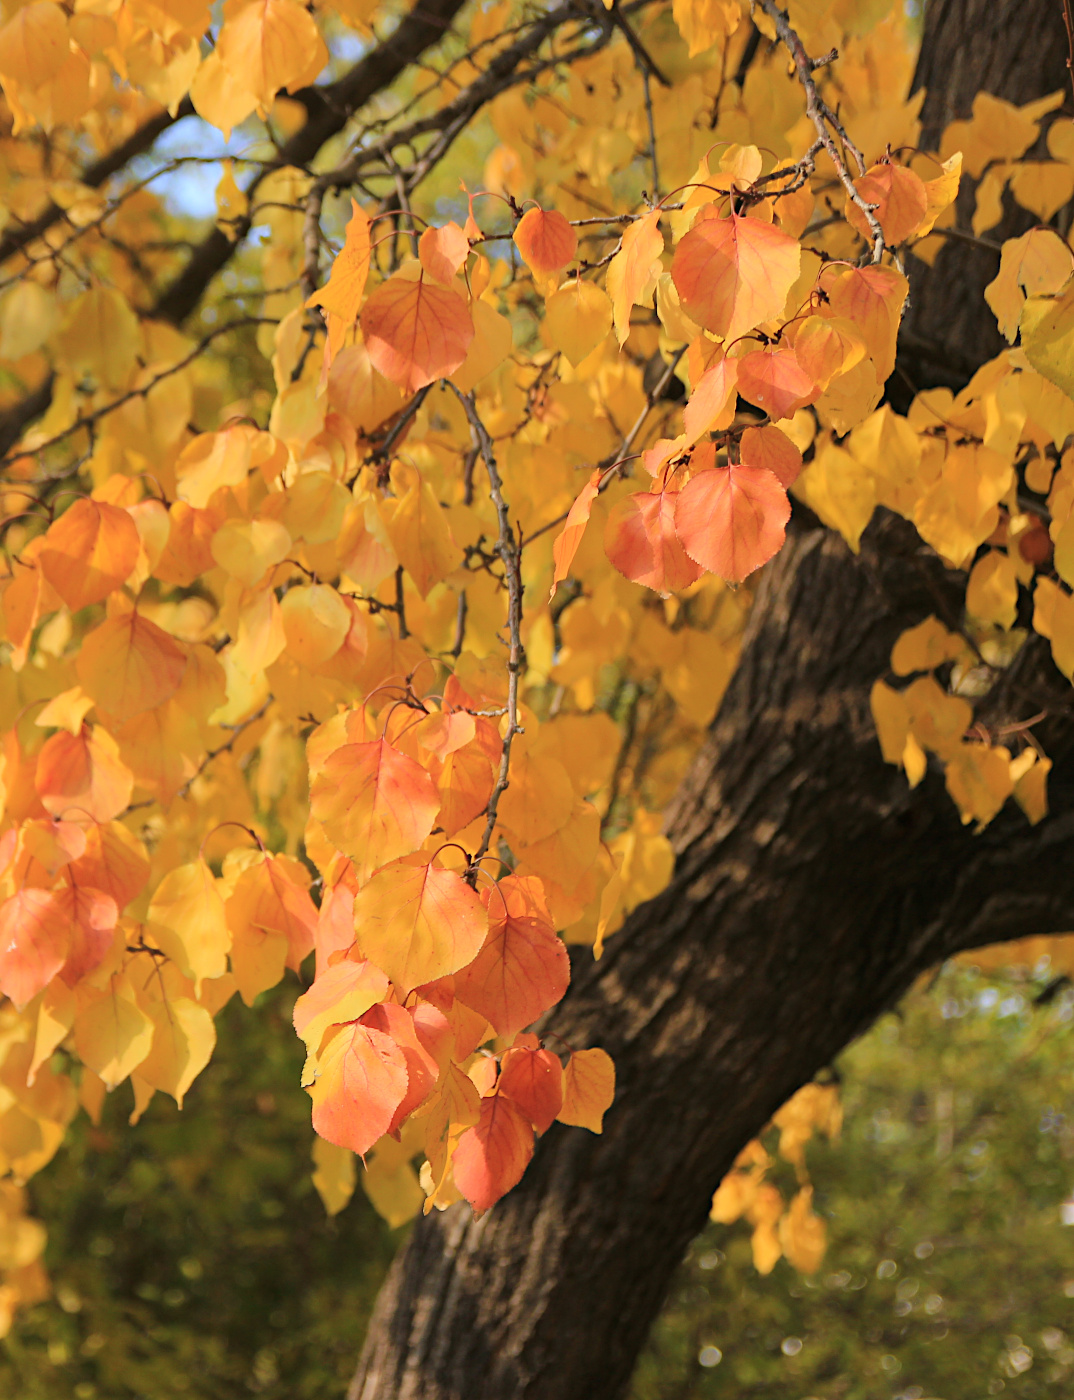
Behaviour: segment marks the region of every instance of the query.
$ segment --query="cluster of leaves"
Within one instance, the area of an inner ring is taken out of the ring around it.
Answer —
[[[838,1142],[815,1139],[808,1149],[818,1212],[830,1236],[824,1268],[809,1276],[781,1261],[764,1277],[755,1268],[749,1230],[714,1222],[693,1244],[634,1381],[634,1400],[705,1400],[746,1395],[763,1400],[794,1394],[825,1400],[910,1399],[964,1395],[968,1382],[980,1396],[1059,1397],[1071,1389],[1074,1278],[1067,1215],[1074,1147],[1070,1121],[1072,1005],[1069,988],[1056,978],[1071,966],[1070,938],[968,955],[963,961],[984,966],[951,966],[912,993],[837,1062],[846,1123]],[[774,1169],[777,1181],[794,1191],[797,1175],[787,1166]],[[763,1135],[774,1157],[779,1133]]]
[[[340,77],[341,25],[369,26],[374,9],[231,0],[203,53],[209,10],[153,6],[82,15],[36,0],[0,30],[0,77],[20,158],[9,158],[0,345],[11,450],[3,460],[4,812],[0,851],[0,1166],[21,1182],[50,1159],[75,1113],[129,1078],[139,1116],[157,1090],[181,1100],[213,1052],[216,1016],[236,991],[248,1007],[313,955],[313,981],[294,1006],[319,1147],[317,1181],[332,1211],[348,1199],[360,1154],[388,1220],[464,1198],[482,1212],[522,1177],[538,1135],[555,1119],[600,1131],[615,1071],[600,1047],[546,1044],[530,1030],[566,991],[569,941],[600,950],[632,908],[667,882],[672,856],[656,817],[733,672],[754,572],[781,548],[794,493],[854,548],[878,504],[911,519],[929,547],[970,576],[966,617],[935,621],[896,647],[895,676],[940,671],[873,694],[883,752],[915,781],[933,752],[966,821],[988,822],[1012,793],[1035,819],[1045,811],[1047,766],[1023,716],[989,729],[971,707],[1017,650],[1024,599],[1067,676],[1074,672],[1070,547],[1070,250],[1043,229],[1007,245],[989,297],[1013,349],[982,369],[962,393],[921,392],[904,418],[881,404],[905,299],[904,250],[928,260],[952,217],[965,144],[976,167],[1015,195],[1039,203],[1065,176],[1063,129],[1034,174],[1015,167],[1055,103],[1004,112],[983,104],[935,156],[916,151],[918,99],[905,101],[913,47],[897,7],[728,0],[529,13],[504,0],[440,45],[440,69],[413,63],[434,40],[418,10]],[[141,178],[106,184],[169,123],[156,103],[229,134],[244,122],[248,152],[223,168],[214,226],[182,266],[190,231]],[[488,137],[481,194],[415,193],[483,109]],[[229,403],[218,337],[253,329],[272,380]],[[42,1287],[31,1226],[1,1259],[12,1301]],[[239,270],[193,332],[176,328],[233,255]],[[800,1237],[815,1232],[805,1187],[790,1209]],[[364,105],[398,77],[408,42],[412,67],[380,111]]]

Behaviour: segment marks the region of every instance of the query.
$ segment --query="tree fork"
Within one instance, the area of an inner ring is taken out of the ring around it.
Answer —
[[[348,1400],[619,1400],[686,1247],[705,1222],[712,1192],[743,1146],[798,1087],[808,1081],[930,967],[954,952],[1013,937],[1062,930],[1074,919],[1074,871],[1063,853],[1074,834],[1074,791],[1064,763],[1074,747],[1070,691],[1035,638],[984,708],[1001,723],[1053,702],[1043,742],[1056,763],[1050,778],[1051,815],[1035,829],[1009,808],[980,836],[963,827],[935,771],[915,791],[881,758],[867,699],[899,633],[931,613],[957,618],[962,589],[907,524],[880,514],[855,558],[839,537],[801,519],[762,579],[737,670],[711,732],[668,817],[677,863],[670,889],[634,913],[598,962],[576,957],[572,987],[545,1027],[576,1048],[599,1043],[615,1057],[619,1090],[601,1137],[553,1124],[521,1184],[479,1221],[464,1204],[420,1220],[384,1285]],[[1062,14],[1054,0],[932,0],[915,85],[927,85],[926,131],[968,111],[979,88],[1021,103],[1062,86]],[[943,362],[980,364],[993,350],[981,292],[996,262],[953,243],[915,282],[915,305],[899,368],[919,386],[952,377]]]

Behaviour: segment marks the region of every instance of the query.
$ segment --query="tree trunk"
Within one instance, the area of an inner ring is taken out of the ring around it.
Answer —
[[[906,523],[881,514],[854,557],[840,538],[801,519],[762,579],[738,668],[707,740],[668,817],[677,860],[673,884],[611,939],[601,962],[576,958],[572,986],[547,1027],[576,1048],[601,1044],[617,1062],[618,1092],[601,1136],[554,1124],[520,1185],[478,1222],[464,1205],[420,1220],[382,1290],[350,1400],[619,1400],[686,1246],[704,1225],[712,1192],[742,1147],[784,1101],[898,998],[921,972],[957,950],[1074,924],[1074,862],[1063,856],[1074,833],[1074,790],[1066,762],[1074,748],[1070,687],[1052,668],[1045,644],[1033,638],[987,707],[998,724],[1054,701],[1044,745],[1054,759],[1051,817],[1032,829],[1012,804],[979,836],[963,825],[937,771],[911,793],[902,774],[882,761],[867,701],[898,634],[930,613],[958,616],[963,581],[942,566]],[[944,60],[918,70],[941,75],[929,101],[930,120],[967,109],[981,81],[1020,102],[1056,85],[1041,63],[1053,55],[1042,37],[1012,49],[1014,33],[1042,34],[1055,0],[943,0],[929,10],[926,40]],[[947,280],[975,286],[979,274],[952,248]],[[979,361],[983,346],[964,320],[956,348],[966,360]],[[963,36],[970,25],[973,37],[955,61],[951,35]],[[988,43],[972,13],[988,16]]]

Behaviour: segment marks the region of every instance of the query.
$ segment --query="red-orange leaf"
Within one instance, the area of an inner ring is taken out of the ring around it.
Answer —
[[[331,1040],[320,1058],[317,1076],[310,1087],[313,1127],[317,1133],[328,1141],[363,1155],[388,1131],[397,1109],[408,1092],[408,1071],[403,1051],[388,1034],[360,1023],[347,1025]]]
[[[354,860],[359,879],[365,881],[376,868],[418,849],[431,831],[441,804],[431,775],[415,761],[382,739],[365,743],[345,745],[331,754],[311,784],[311,811],[335,845]]]
[[[154,623],[134,612],[110,618],[84,637],[76,663],[76,671],[84,689],[102,710],[121,722],[163,703],[179,688],[187,663],[187,655],[184,648]]]
[[[44,808],[54,816],[80,820],[88,818],[101,823],[110,822],[127,808],[134,783],[130,771],[119,759],[117,745],[108,733],[98,726],[91,730],[84,726],[77,736],[60,730],[47,740],[38,757],[35,784]]]
[[[533,1124],[538,1133],[544,1133],[560,1113],[563,1102],[563,1077],[561,1064],[557,1056],[547,1049],[523,1047],[508,1049],[503,1058],[497,1093],[509,1096],[519,1105]]]
[[[83,977],[99,965],[111,948],[118,916],[117,904],[112,897],[100,890],[81,886],[72,886],[59,891],[57,895],[62,912],[68,923],[68,954],[61,971],[62,980],[72,987]]]
[[[777,346],[754,351],[739,360],[738,391],[746,400],[763,409],[773,421],[789,416],[817,396],[817,387],[812,378],[799,364],[792,346]]]
[[[408,1074],[407,1092],[397,1107],[388,1129],[390,1133],[396,1134],[404,1121],[424,1100],[434,1087],[439,1075],[439,1068],[435,1059],[419,1036],[412,1013],[397,1003],[379,1003],[361,1018],[362,1024],[390,1036],[402,1051]],[[446,1027],[444,1016],[432,1006],[427,1010]]]
[[[150,864],[144,846],[124,825],[113,821],[103,824],[92,824],[86,830],[86,850],[70,867],[71,878],[78,884],[92,887],[111,895],[120,911],[146,887],[150,873]]]
[[[514,241],[523,259],[534,273],[545,276],[566,267],[575,257],[578,241],[576,232],[564,215],[556,210],[547,211],[534,207],[526,211],[514,232]]]
[[[803,461],[801,451],[778,427],[767,426],[745,429],[742,435],[739,448],[740,460],[743,465],[770,470],[785,488],[789,488],[800,473]]]
[[[75,611],[104,599],[125,581],[139,560],[140,539],[134,521],[125,509],[97,500],[79,499],[50,526],[39,554],[39,564],[44,576],[71,610]]]
[[[482,1100],[480,1121],[461,1135],[453,1160],[454,1177],[457,1188],[478,1215],[487,1210],[520,1180],[533,1154],[534,1134],[530,1121],[512,1099],[496,1094]]]
[[[696,224],[677,246],[671,273],[687,316],[730,342],[765,321],[778,316],[799,273],[801,248],[797,241],[773,225],[733,214],[726,218],[708,218]]]
[[[770,559],[782,545],[791,508],[786,492],[771,471],[733,464],[725,468],[708,468],[696,474],[677,497],[676,527],[687,553],[706,569],[731,582],[739,582]]]
[[[500,1035],[509,1039],[561,999],[569,983],[570,967],[566,946],[556,934],[551,923],[534,915],[520,914],[510,907],[506,916],[493,920],[486,941],[472,962],[455,975],[455,992],[458,998],[486,1018]],[[501,904],[494,892],[489,902],[494,915]]]
[[[675,527],[676,497],[670,490],[655,494],[640,492],[621,499],[609,514],[604,539],[606,552],[610,561],[625,577],[663,594],[687,588],[703,574],[703,568],[686,554]]]
[[[20,1010],[51,981],[63,965],[69,950],[69,923],[58,895],[51,891],[33,888],[20,891],[0,906],[0,990]]]
[[[593,502],[599,493],[601,474],[598,469],[591,476],[570,508],[563,528],[553,543],[554,575],[549,599],[554,597],[557,587],[567,576],[589,520]]]
[[[393,276],[370,296],[361,314],[361,324],[369,357],[374,367],[388,379],[411,393],[455,371],[464,361],[474,334],[473,320],[465,301],[451,290],[428,284],[423,275],[414,281]]]

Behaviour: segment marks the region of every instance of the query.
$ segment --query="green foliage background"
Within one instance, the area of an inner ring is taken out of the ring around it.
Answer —
[[[765,1279],[752,1266],[747,1225],[710,1226],[691,1250],[636,1377],[633,1400],[969,1400],[1002,1394],[1026,1400],[1074,1391],[1074,1229],[1063,1228],[1061,1204],[1074,1188],[1074,999],[1042,970],[1034,977],[950,968],[849,1050],[839,1063],[847,1121],[841,1141],[811,1145],[808,1164],[829,1233],[829,1253],[817,1277],[806,1280],[783,1262]],[[159,1094],[138,1127],[128,1128],[129,1099],[122,1089],[108,1102],[99,1129],[81,1117],[70,1144],[30,1186],[34,1209],[47,1223],[54,1298],[27,1311],[0,1346],[0,1396],[21,1400],[202,1400],[341,1400],[377,1288],[400,1237],[375,1216],[361,1191],[336,1221],[328,1220],[310,1181],[309,1101],[298,1086],[301,1050],[288,1023],[294,983],[251,1013],[236,1002],[223,1013],[219,1050],[181,1113]]]

